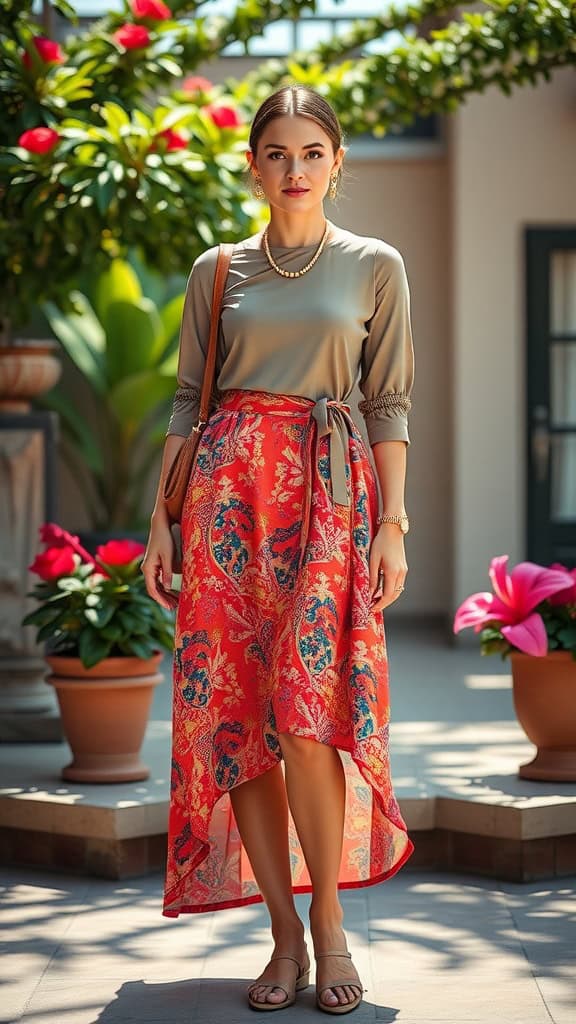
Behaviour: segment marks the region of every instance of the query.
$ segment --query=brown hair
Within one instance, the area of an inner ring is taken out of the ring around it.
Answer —
[[[321,95],[308,86],[298,85],[288,85],[280,88],[265,99],[257,110],[252,122],[249,138],[249,145],[255,159],[258,143],[266,127],[273,119],[287,115],[308,117],[319,125],[329,137],[333,147],[334,156],[344,141],[343,133],[334,109]],[[337,187],[342,182],[342,161],[337,172]]]

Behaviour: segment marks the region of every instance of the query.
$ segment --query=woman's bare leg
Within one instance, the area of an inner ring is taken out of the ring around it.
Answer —
[[[342,852],[345,803],[345,779],[343,765],[338,751],[331,746],[285,733],[279,733],[279,739],[285,763],[286,786],[289,804],[312,882],[313,894],[310,909],[310,925],[316,952],[346,948],[342,927],[343,913],[338,896],[337,884]],[[352,984],[325,991],[321,999],[329,1005],[344,1004],[353,1001],[362,990],[355,970],[350,961],[342,958],[323,957],[318,961],[317,972],[320,988],[323,982],[335,977],[350,978]]]
[[[275,954],[295,955],[301,964],[307,963],[303,924],[297,914],[293,899],[288,841],[288,808],[285,784],[281,764],[277,764],[274,768],[250,781],[233,788],[230,793],[235,819],[258,885],[270,914]],[[262,983],[250,989],[253,1000],[280,1004],[286,1000],[286,994],[282,989],[265,984],[267,978],[285,981],[288,988],[293,984],[297,971],[296,965],[288,959],[271,962],[258,979]]]

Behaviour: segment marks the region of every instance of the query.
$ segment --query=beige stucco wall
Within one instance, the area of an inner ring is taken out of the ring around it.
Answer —
[[[450,396],[450,199],[446,157],[389,159],[368,162],[352,158],[353,145],[350,152],[350,178],[346,188],[347,198],[334,213],[326,207],[328,215],[344,226],[359,233],[381,237],[398,248],[404,257],[410,285],[415,359],[415,381],[409,418],[411,443],[407,454],[406,507],[411,520],[411,530],[405,540],[408,574],[405,593],[388,611],[387,615],[440,614],[450,603],[451,503]],[[361,417],[356,416],[359,426],[363,429]]]
[[[453,608],[469,593],[490,588],[487,572],[491,556],[509,553],[511,565],[525,558],[525,436],[525,281],[523,228],[528,225],[574,224],[576,216],[576,81],[573,69],[557,69],[548,83],[516,90],[509,98],[494,89],[468,100],[451,121],[453,173],[452,209],[454,386],[451,427],[454,438],[454,537]]]

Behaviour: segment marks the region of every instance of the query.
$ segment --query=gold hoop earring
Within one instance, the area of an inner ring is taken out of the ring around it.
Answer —
[[[265,199],[265,195],[266,195],[261,183],[261,178],[258,177],[252,180],[251,186],[252,192],[255,198],[261,200]]]
[[[337,190],[338,178],[337,174],[333,174],[330,178],[330,184],[328,192],[328,195],[331,200],[335,199],[337,195]]]

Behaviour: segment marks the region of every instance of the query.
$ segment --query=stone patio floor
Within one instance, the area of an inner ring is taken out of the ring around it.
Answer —
[[[245,1002],[244,987],[263,967],[270,950],[266,913],[261,905],[169,920],[160,916],[161,874],[126,883],[6,869],[3,874],[2,930],[6,943],[0,962],[0,1020],[30,1024],[246,1024],[257,1019]],[[346,1018],[356,1023],[371,1021],[408,1024],[481,1022],[487,1024],[572,1024],[576,1019],[576,877],[547,882],[520,884],[462,875],[402,871],[380,886],[343,893],[348,941],[367,990],[360,1008]],[[296,1005],[281,1012],[281,1024],[328,1019],[315,1009],[314,988],[299,993]],[[297,896],[298,909],[306,921],[308,896]]]
[[[257,1019],[244,1001],[245,984],[259,973],[271,952],[266,912],[261,905],[171,919],[161,917],[162,873],[115,881],[36,868],[6,867],[0,873],[3,892],[0,923],[5,943],[0,961],[0,1021],[36,1024],[239,1024]],[[347,1018],[355,1022],[526,1024],[576,1024],[576,874],[521,883],[470,874],[407,867],[379,886],[342,893],[349,945],[367,990],[362,1006]],[[433,813],[470,832],[470,844],[487,834],[506,835],[509,827],[528,837],[565,835],[571,840],[575,830],[576,784],[532,783],[516,778],[516,766],[534,752],[514,719],[508,662],[480,657],[477,650],[454,650],[433,630],[411,631],[389,622],[392,698],[392,775],[416,842]],[[169,734],[169,687],[159,687],[145,747],[145,758],[154,770],[149,782],[125,787],[66,787],[57,774],[67,755],[62,745],[17,745],[3,749],[1,813],[6,822],[25,828],[56,829],[56,817],[77,813],[62,829],[103,827],[96,813],[143,815],[133,827],[159,830],[166,815],[166,762]],[[284,1024],[307,1019],[326,1020],[315,1008],[312,986],[279,1019]],[[309,896],[298,896],[296,905],[306,921]]]

